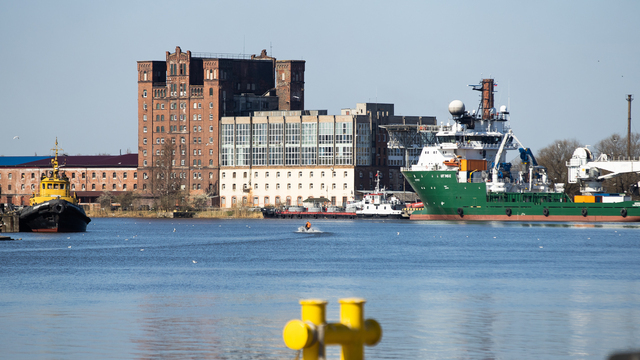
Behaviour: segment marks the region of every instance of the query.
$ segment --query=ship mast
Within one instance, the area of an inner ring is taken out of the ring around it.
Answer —
[[[630,93],[628,96],[627,94],[628,108],[628,123],[627,150],[627,154],[628,158],[631,158],[631,101],[634,99]]]

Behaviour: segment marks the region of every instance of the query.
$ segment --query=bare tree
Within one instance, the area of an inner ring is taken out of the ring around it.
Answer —
[[[102,209],[111,209],[111,205],[114,199],[114,196],[108,191],[103,191],[101,195],[97,199]]]
[[[117,202],[121,204],[121,209],[124,210],[129,210],[135,207],[134,205],[137,201],[139,197],[137,193],[130,191],[124,191],[115,198]]]
[[[536,158],[539,164],[546,167],[549,179],[555,183],[565,183],[565,191],[569,196],[573,196],[579,192],[579,188],[578,184],[568,184],[568,171],[565,163],[571,158],[575,149],[581,146],[577,139],[566,139],[564,140],[556,140],[551,144],[543,148],[537,153]]]
[[[182,178],[176,173],[174,168],[175,164],[175,157],[176,145],[167,142],[162,147],[160,151],[160,155],[156,156],[154,165],[152,169],[151,184],[152,194],[156,197],[158,204],[158,208],[166,210],[173,209],[176,205],[184,202],[185,195],[181,188],[182,182]]]
[[[206,194],[198,194],[200,195],[195,195],[191,197],[191,202],[192,206],[196,209],[201,210],[205,207],[209,198]]]

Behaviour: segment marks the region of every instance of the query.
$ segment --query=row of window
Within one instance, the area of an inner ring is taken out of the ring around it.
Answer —
[[[92,172],[91,178],[96,180],[97,176],[96,172]],[[35,179],[36,177],[36,173],[32,172],[30,175],[31,179]],[[107,174],[106,172],[102,172],[102,179],[106,179],[107,178]],[[127,179],[129,177],[128,176],[127,172],[123,172],[123,179]],[[72,171],[71,175],[71,179],[75,179],[76,177],[76,173]],[[87,173],[83,172],[81,174],[81,178],[84,179],[86,178],[86,174]],[[117,178],[117,174],[118,173],[114,172],[112,174],[112,178],[115,179]],[[133,178],[137,180],[137,172],[133,172]],[[8,173],[7,175],[8,179],[12,179],[12,173]],[[21,179],[25,179],[26,177],[25,173],[21,173]],[[2,178],[2,174],[0,172],[0,179]]]
[[[170,176],[172,178],[182,178],[186,179],[187,177],[187,173],[185,172],[181,172],[177,175],[174,171]],[[194,172],[193,175],[193,179],[202,179],[202,173],[198,172]],[[145,180],[149,178],[148,174],[145,171],[143,174],[143,179],[146,179]],[[209,172],[209,179],[213,179],[214,172]],[[163,178],[162,174],[158,174],[159,179],[161,177]]]
[[[271,185],[267,183],[264,186],[264,190],[269,190]],[[337,184],[333,182],[332,186],[332,190],[337,190]],[[348,184],[344,182],[343,186],[343,190],[348,190]],[[275,189],[277,190],[281,189],[280,183],[275,184]],[[234,191],[238,190],[236,184],[232,184],[232,190]],[[259,189],[259,183],[254,183],[254,189],[257,190]],[[320,188],[321,190],[325,190],[326,188],[324,183],[321,183]],[[310,182],[308,189],[314,189],[314,184]],[[288,183],[286,189],[291,190],[292,188],[292,184]],[[303,189],[303,184],[298,182],[298,189]],[[222,190],[226,190],[226,184],[222,184]]]
[[[309,178],[314,178],[314,172],[309,170]],[[288,170],[287,174],[287,178],[292,178],[292,172]],[[325,178],[325,171],[320,171],[320,177]],[[281,174],[278,170],[275,174],[276,178],[280,178]],[[298,171],[298,178],[301,178],[303,175],[303,171]],[[265,178],[270,178],[270,173],[268,170],[265,174]],[[259,178],[259,172],[254,172],[254,178]],[[222,171],[221,176],[222,178],[226,178],[226,172]],[[247,178],[248,172],[244,171],[243,174],[243,178]],[[343,176],[345,179],[348,175],[348,171],[344,171]],[[332,177],[336,177],[338,172],[334,171],[332,173]],[[232,178],[236,178],[236,173],[235,171],[231,174]],[[362,178],[362,172],[360,172],[361,176]]]
[[[71,190],[74,191],[76,190],[76,184],[71,184]],[[86,190],[86,186],[85,184],[81,184],[81,190],[84,191]],[[116,191],[118,189],[117,188],[116,184],[112,184],[112,190]],[[127,191],[127,184],[123,184],[122,189],[123,191]],[[101,189],[103,190],[107,190],[107,188],[106,184],[102,184]],[[92,190],[96,190],[96,184],[92,184],[91,187]],[[31,190],[35,190],[35,184],[31,184],[31,187],[30,185]],[[21,184],[21,190],[25,190],[25,184]],[[137,184],[133,184],[133,190],[137,190]],[[8,186],[8,191],[12,190],[12,187],[10,183]]]
[[[282,204],[280,195],[275,197],[275,202],[272,204],[268,195],[263,198],[263,206],[267,206],[272,205],[278,206]],[[230,207],[238,206],[238,197],[232,195]],[[303,206],[303,196],[297,196],[296,201],[296,206]],[[244,195],[241,199],[241,206],[248,206],[248,197]],[[291,206],[292,204],[292,196],[286,196],[284,205]],[[252,206],[260,206],[258,196],[254,196]],[[221,200],[221,207],[227,207],[226,197],[222,195]],[[332,195],[331,200],[332,205],[336,205],[336,197]],[[342,205],[347,205],[347,197],[342,197]]]
[[[165,108],[165,104],[163,103],[157,102],[156,105],[156,110],[164,110]],[[196,109],[202,109],[202,105],[203,104],[194,102],[193,104],[193,108]],[[176,110],[177,108],[177,104],[173,101],[170,105],[170,109],[172,110]],[[164,90],[154,90],[154,93],[162,94],[162,91],[165,95],[158,95],[161,96],[165,96],[166,92],[164,92]],[[186,109],[186,103],[181,101],[180,105],[180,109]],[[147,96],[147,90],[143,90],[143,97],[146,98]],[[213,110],[213,102],[209,102],[209,108]],[[146,110],[147,106],[145,102],[143,105],[144,110]],[[202,91],[200,88],[200,92]]]
[[[157,139],[156,137],[156,144],[164,144],[166,139],[158,137]],[[194,137],[194,144],[198,143],[202,144],[202,138],[200,137]],[[209,144],[213,144],[215,142],[214,141],[213,137],[209,137]],[[181,137],[180,140],[181,143],[184,144],[186,143],[186,139],[183,137]],[[143,138],[143,144],[146,145],[148,144],[147,138]],[[171,143],[175,145],[175,138],[171,137]],[[146,126],[144,131],[145,133],[146,131]],[[164,130],[163,127],[162,130]]]

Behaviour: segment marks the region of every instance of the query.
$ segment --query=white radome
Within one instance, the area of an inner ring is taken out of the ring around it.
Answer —
[[[455,100],[450,103],[448,108],[451,115],[458,116],[464,114],[465,110],[465,106],[463,102],[459,100]]]

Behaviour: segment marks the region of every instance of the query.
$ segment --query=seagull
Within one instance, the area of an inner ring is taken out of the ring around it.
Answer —
[[[13,139],[19,139],[19,136],[14,136]]]
[[[174,227],[173,232],[176,232],[176,228],[175,229]]]
[[[140,249],[140,251],[144,251],[144,249]]]
[[[196,260],[192,260],[192,261],[194,264],[198,262]]]

